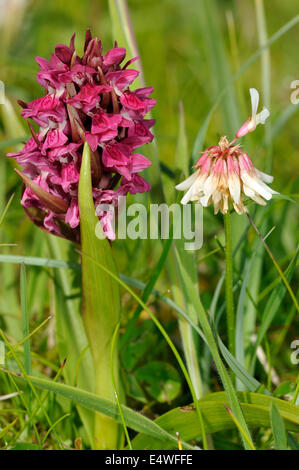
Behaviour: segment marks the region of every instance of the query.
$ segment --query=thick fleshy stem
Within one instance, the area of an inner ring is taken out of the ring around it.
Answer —
[[[226,261],[225,284],[226,313],[227,326],[228,342],[229,350],[234,357],[235,351],[235,314],[234,310],[233,287],[233,268],[232,245],[231,222],[230,215],[229,211],[224,215],[225,237],[225,257]]]
[[[101,225],[97,229],[102,239],[95,237],[95,228],[99,223],[94,211],[94,205],[92,195],[91,166],[91,152],[87,142],[84,147],[80,173],[79,190],[78,189],[79,201],[82,259],[82,317],[85,329],[93,359],[95,383],[95,393],[102,398],[115,402],[115,388],[121,396],[118,357],[117,337],[114,337],[116,327],[119,323],[120,309],[120,296],[118,284],[107,274],[101,271],[91,260],[99,262],[117,276],[117,270],[111,249],[101,230]],[[118,449],[121,444],[121,434],[119,425],[115,420],[100,413],[96,413],[94,420],[94,448],[98,450],[105,450]],[[113,337],[115,346],[112,367],[111,363],[111,344]],[[114,370],[112,381],[111,366]]]

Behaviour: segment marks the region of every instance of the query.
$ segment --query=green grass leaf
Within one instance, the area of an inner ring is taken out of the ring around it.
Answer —
[[[271,427],[270,415],[269,412],[271,403],[275,403],[280,413],[284,423],[285,428],[289,431],[299,432],[299,410],[296,406],[284,401],[261,394],[239,392],[237,394],[246,422],[250,428],[255,429],[262,427]],[[235,428],[235,425],[225,408],[228,404],[227,396],[225,392],[219,392],[205,395],[198,403],[202,413],[206,432],[211,434],[217,432]],[[193,405],[189,405],[174,409],[157,418],[155,422],[170,433],[175,431],[179,432],[181,438],[187,441],[200,438],[201,434],[201,429],[196,416],[196,412]],[[132,441],[133,449],[139,450],[144,449],[148,450],[171,449],[175,448],[172,442],[168,441],[167,446],[161,444],[158,440],[149,440],[147,436],[139,435]]]
[[[20,280],[20,292],[21,302],[22,322],[23,336],[26,337],[29,335],[29,318],[27,302],[27,290],[26,273],[26,269],[24,265],[21,265]],[[29,338],[24,341],[24,364],[25,370],[27,375],[31,375],[31,353],[30,340]],[[28,385],[27,390],[28,404],[30,410],[31,408],[31,401],[32,397],[30,388]]]
[[[285,284],[282,279],[276,288],[272,292],[266,305],[264,309],[261,323],[259,326],[257,337],[252,354],[252,359],[251,366],[250,370],[253,371],[254,369],[256,358],[256,353],[257,349],[262,342],[272,322],[276,315],[284,297],[286,293],[286,288]],[[297,249],[296,253],[292,259],[288,267],[285,272],[285,276],[288,282],[290,282],[294,273],[299,253],[299,249]]]

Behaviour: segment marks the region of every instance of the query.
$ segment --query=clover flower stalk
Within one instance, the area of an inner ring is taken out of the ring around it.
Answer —
[[[6,155],[16,160],[20,168],[15,170],[24,183],[21,203],[31,221],[47,232],[80,244],[82,233],[81,221],[83,216],[79,209],[79,182],[84,143],[89,147],[88,158],[90,162],[91,199],[105,235],[110,241],[115,239],[112,211],[96,211],[97,207],[103,203],[117,207],[119,196],[150,191],[150,184],[139,174],[151,164],[146,157],[136,151],[137,148],[152,141],[153,135],[150,130],[155,120],[144,118],[155,104],[155,100],[150,97],[153,87],[145,87],[130,91],[130,86],[140,72],[129,67],[137,58],[124,62],[126,50],[116,45],[104,55],[100,39],[92,37],[89,29],[86,33],[83,57],[78,56],[75,47],[75,35],[71,38],[70,45],[57,45],[49,61],[40,57],[36,58],[40,70],[37,75],[37,80],[45,90],[45,95],[28,103],[20,102],[23,118],[35,121],[35,129],[29,121],[29,126],[32,136],[21,151]],[[119,319],[119,313],[109,317],[109,311],[99,311],[103,298],[95,299],[89,310],[89,319],[85,318],[83,305],[83,318],[93,357],[97,385],[95,390],[99,395],[105,390],[106,398],[113,399],[114,393],[112,386],[103,386],[103,379],[109,382],[110,366],[98,357],[97,348],[101,347],[95,337],[97,331],[107,349],[104,355],[110,356],[110,341]],[[97,414],[96,448],[116,448],[116,422],[101,424],[101,416]],[[84,281],[82,287],[82,299],[87,298]],[[112,432],[106,428],[111,425]],[[91,291],[88,295],[97,295]]]
[[[252,115],[240,128],[236,133],[235,137],[230,143],[225,136],[220,138],[218,145],[211,146],[204,151],[194,166],[196,171],[184,181],[177,185],[175,189],[186,192],[181,200],[181,204],[186,204],[191,200],[205,207],[213,204],[215,215],[220,211],[224,215],[226,239],[226,296],[228,320],[228,332],[230,351],[234,353],[234,323],[233,300],[231,231],[229,213],[231,204],[238,214],[248,213],[244,198],[250,199],[260,205],[264,205],[277,193],[266,184],[273,182],[273,177],[255,168],[249,156],[242,148],[238,139],[255,130],[258,124],[264,124],[270,113],[265,107],[261,112],[257,113],[259,101],[259,92],[252,87],[250,91],[252,111]]]

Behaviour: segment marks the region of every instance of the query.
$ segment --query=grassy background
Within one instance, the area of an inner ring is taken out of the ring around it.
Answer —
[[[255,2],[191,0],[128,0],[147,85],[155,86],[154,98],[158,99],[152,115],[156,120],[155,132],[160,160],[173,172],[177,149],[179,122],[179,101],[184,105],[189,156],[197,135],[210,109],[226,85],[228,91],[213,114],[204,142],[206,146],[213,145],[223,133],[231,137],[249,114],[249,86],[262,90],[263,85],[260,58],[256,61],[232,84],[231,78],[259,47]],[[57,43],[67,43],[75,30],[77,50],[82,51],[85,32],[88,27],[103,41],[104,49],[112,48],[111,23],[107,1],[79,0],[52,2],[29,1],[25,10],[13,14],[1,28],[0,79],[5,83],[6,93],[19,115],[16,99],[29,101],[41,95],[42,91],[35,78],[38,67],[34,59],[36,55],[49,58]],[[265,169],[273,155],[274,189],[298,201],[299,188],[298,169],[298,109],[290,101],[290,83],[297,78],[297,25],[276,41],[270,48],[271,65],[270,78],[264,91],[270,91],[271,126],[266,130],[260,126],[255,133],[245,138],[244,145],[258,169]],[[176,388],[178,393],[159,402],[155,393],[149,394],[148,385],[139,369],[149,361],[171,362],[171,356],[166,346],[157,336],[144,310],[131,349],[124,353],[123,372],[129,382],[128,389],[132,406],[150,408],[149,416],[153,417],[175,405],[189,402],[190,396],[185,386]],[[44,257],[49,255],[46,236],[30,223],[19,204],[21,185],[4,155],[15,147],[0,148],[0,212],[4,208],[12,192],[16,193],[1,229],[1,243],[15,243],[15,247],[1,247],[2,253]],[[236,287],[241,285],[248,260],[255,256],[244,309],[248,335],[255,331],[260,323],[277,275],[272,263],[264,254],[255,255],[256,239],[251,229],[240,256],[236,261]],[[290,363],[290,343],[298,332],[298,322],[291,299],[287,295],[282,298],[263,345],[266,355],[279,377],[279,382],[295,382],[298,367]],[[298,238],[298,210],[296,204],[275,199],[267,208],[252,212],[264,235],[271,227],[277,226],[269,240],[270,246],[282,269],[286,268],[296,249]],[[12,342],[23,337],[19,281],[20,267],[10,264],[1,264],[0,308],[1,324]],[[160,245],[138,240],[114,243],[120,271],[146,283],[155,269],[161,249]],[[31,267],[27,271],[27,295],[31,331],[49,315],[55,313],[53,274],[47,269]],[[35,373],[53,376],[59,364],[54,332],[54,320],[52,319],[32,339],[32,363]],[[222,249],[198,264],[198,277],[202,301],[209,311],[220,275],[224,268],[224,254]],[[296,15],[295,2],[264,1],[268,38]],[[207,253],[223,244],[223,220],[209,209],[205,211],[204,247],[194,255],[199,262]],[[180,349],[181,343],[173,310],[162,303],[154,301],[152,307]],[[200,366],[207,390],[218,390],[219,385],[206,349],[201,346]],[[83,432],[77,415],[58,429],[64,441],[73,446],[73,438]],[[123,293],[124,311],[122,333],[136,306],[130,295]],[[0,131],[2,141],[18,136],[15,126],[8,128],[6,118],[2,116]],[[156,284],[160,291],[169,293],[172,287],[167,271],[163,270]],[[271,389],[275,388],[270,375],[258,363],[255,370],[258,378]],[[65,411],[70,406],[61,399],[52,398],[47,408],[53,419],[61,415],[54,411],[54,400]],[[174,180],[163,173],[163,187],[170,201],[173,197]],[[31,430],[21,426],[24,434],[13,433],[12,442],[32,440]],[[235,244],[245,225],[238,216],[233,216],[236,229]],[[4,375],[0,383],[4,394],[15,388]],[[225,325],[219,312],[219,331],[226,342]],[[0,413],[1,427],[11,421],[12,416]],[[184,381],[173,372],[172,383],[179,384]],[[298,284],[298,272],[291,282],[295,292]],[[10,408],[22,408],[22,402],[16,401]],[[57,444],[49,438],[47,445],[53,449]],[[68,253],[71,259],[76,258],[71,246]],[[273,138],[266,140],[272,128]],[[224,298],[221,291],[218,306]],[[254,310],[249,296],[255,300]],[[48,425],[41,419],[45,430]],[[12,361],[10,367],[17,368]]]

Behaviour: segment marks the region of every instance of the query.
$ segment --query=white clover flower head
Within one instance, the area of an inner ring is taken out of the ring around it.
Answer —
[[[249,92],[250,92],[252,111],[252,115],[241,127],[237,132],[236,135],[237,138],[243,137],[246,134],[255,130],[258,124],[265,124],[266,119],[271,115],[268,109],[264,107],[260,113],[257,113],[259,101],[259,95],[258,91],[254,88],[250,88]]]

